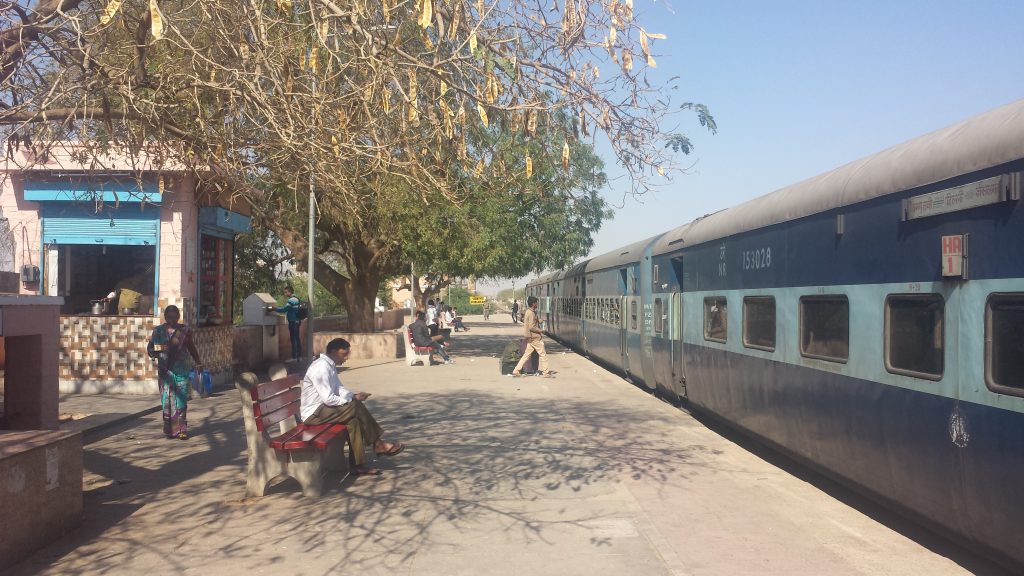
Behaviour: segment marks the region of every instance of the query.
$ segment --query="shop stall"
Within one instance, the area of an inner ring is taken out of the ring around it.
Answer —
[[[220,381],[231,377],[231,335],[234,236],[249,229],[249,216],[186,172],[143,159],[111,156],[101,169],[85,170],[72,144],[48,154],[43,160],[20,152],[0,163],[4,187],[0,190],[0,206],[11,230],[14,269],[22,271],[20,293],[63,297],[61,312],[60,388],[62,392],[156,393],[156,366],[146,353],[146,344],[165,307],[172,304],[182,309],[182,319],[196,327],[195,338],[205,365]]]

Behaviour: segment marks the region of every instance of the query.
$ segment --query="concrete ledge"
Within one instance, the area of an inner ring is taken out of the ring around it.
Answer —
[[[111,379],[107,380],[76,380],[60,379],[59,384],[59,394],[115,394],[138,395],[159,395],[158,379],[136,380]],[[233,386],[234,374],[233,370],[226,370],[211,374],[214,389],[220,389]]]
[[[323,353],[328,342],[335,338],[344,338],[352,345],[352,358],[357,359],[396,359],[404,357],[404,344],[400,337],[400,332],[395,331],[387,332],[363,333],[339,332],[320,332],[314,333],[314,344],[313,348],[314,356]]]
[[[51,543],[78,524],[81,518],[83,503],[82,495],[83,467],[81,433],[73,432],[32,430],[24,431],[0,432],[0,510],[0,571],[27,557],[36,550]]]
[[[118,379],[102,380],[70,380],[60,379],[59,384],[59,394],[120,394],[143,395],[155,395],[159,393],[159,387],[156,379],[138,380],[122,380]]]

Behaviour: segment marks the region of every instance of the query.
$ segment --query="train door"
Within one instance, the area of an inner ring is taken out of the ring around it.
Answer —
[[[679,400],[686,399],[686,384],[683,348],[683,333],[684,321],[682,292],[677,292],[672,295],[672,317],[670,321],[671,351],[671,387]]]
[[[619,316],[620,324],[618,332],[619,334],[620,354],[621,364],[626,378],[629,379],[630,367],[628,347],[627,343],[628,325],[628,301],[627,297],[623,296],[619,298],[620,302],[620,312]]]
[[[657,281],[659,271],[657,266],[652,267],[649,248],[648,248],[641,262],[640,275],[640,297],[642,317],[642,324],[640,328],[641,360],[643,379],[645,386],[652,391],[656,386],[655,381],[653,349],[653,283]]]
[[[586,321],[589,311],[592,307],[592,305],[585,297],[582,301],[582,307],[579,325],[581,346],[584,353],[589,356],[590,352],[588,334],[589,325]]]

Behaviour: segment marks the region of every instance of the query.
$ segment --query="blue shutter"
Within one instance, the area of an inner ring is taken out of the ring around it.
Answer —
[[[141,211],[136,209],[113,211],[109,214],[66,216],[47,216],[47,212],[55,211],[43,209],[43,244],[91,244],[114,245],[148,245],[155,246],[159,240],[159,209]]]

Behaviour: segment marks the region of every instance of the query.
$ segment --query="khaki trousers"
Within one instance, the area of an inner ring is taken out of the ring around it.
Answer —
[[[314,414],[303,422],[308,425],[314,425],[332,423],[345,424],[348,428],[350,448],[350,462],[356,466],[362,466],[364,462],[364,452],[367,445],[372,446],[382,437],[382,430],[363,403],[354,399],[345,405],[337,406],[321,405]]]
[[[526,350],[515,367],[514,372],[520,372],[534,350],[538,353],[539,359],[538,370],[542,373],[546,373],[548,369],[546,354],[543,338],[538,338],[533,340],[528,340],[526,344]]]

